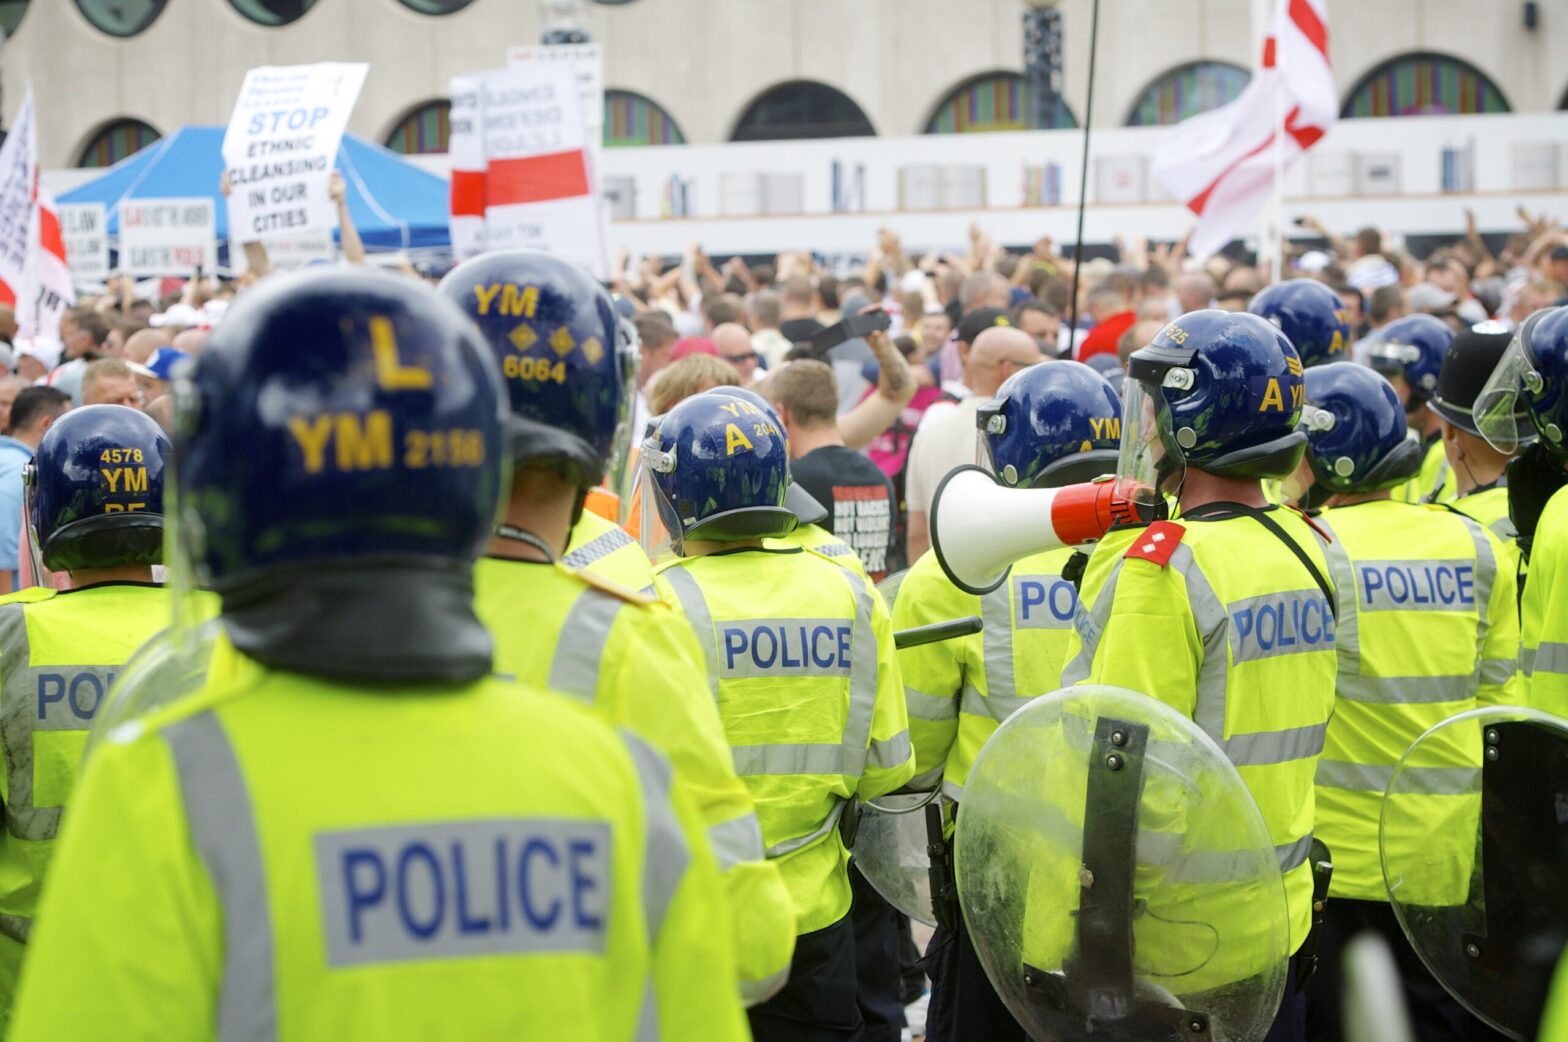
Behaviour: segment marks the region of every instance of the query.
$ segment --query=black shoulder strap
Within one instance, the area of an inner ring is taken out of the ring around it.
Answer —
[[[1325,576],[1301,546],[1264,510],[1239,503],[1226,502],[1207,504],[1183,512],[1182,520],[1219,520],[1241,516],[1251,517],[1283,543],[1296,557],[1307,571],[1326,598],[1331,613],[1337,622],[1337,608],[1335,592]]]

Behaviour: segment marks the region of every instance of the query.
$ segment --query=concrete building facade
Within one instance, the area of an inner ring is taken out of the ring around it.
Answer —
[[[370,62],[370,73],[349,128],[362,136],[412,151],[439,151],[439,140],[414,145],[418,112],[437,115],[451,75],[503,65],[506,46],[538,42],[547,5],[535,0],[0,0],[0,25],[12,31],[0,51],[0,105],[8,119],[30,82],[39,108],[41,162],[48,168],[103,164],[180,125],[225,123],[246,69],[259,65],[345,60]],[[965,115],[975,115],[976,129],[1006,128],[1022,64],[1024,4],[1010,0],[577,0],[580,24],[606,51],[606,88],[631,101],[630,117],[656,128],[627,143],[716,143],[744,136],[748,112],[759,97],[790,98],[795,84],[819,85],[848,100],[879,136],[917,135],[932,129],[964,129]],[[1332,63],[1346,114],[1400,114],[1419,111],[1551,111],[1568,101],[1568,68],[1550,56],[1568,53],[1568,3],[1512,0],[1328,0]],[[1253,59],[1252,0],[1102,0],[1094,122],[1107,127],[1149,120],[1150,112],[1190,110],[1212,83],[1243,82]],[[1067,106],[1078,118],[1084,112],[1092,0],[1062,0]]]

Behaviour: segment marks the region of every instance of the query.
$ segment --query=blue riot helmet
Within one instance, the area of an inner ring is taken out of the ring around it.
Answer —
[[[1297,278],[1272,285],[1255,294],[1248,306],[1249,312],[1267,319],[1283,332],[1295,349],[1304,367],[1350,359],[1351,333],[1340,297],[1326,285],[1313,279]]]
[[[982,456],[990,470],[1010,487],[1054,487],[1088,481],[1115,471],[1121,432],[1122,403],[1108,381],[1084,363],[1060,359],[1031,366],[1013,374],[1001,385],[993,399],[979,407],[977,418]]]
[[[1374,370],[1390,378],[1400,376],[1410,391],[1406,409],[1412,411],[1425,404],[1436,390],[1443,360],[1454,335],[1449,326],[1436,317],[1426,314],[1414,314],[1394,321],[1376,331],[1370,338],[1369,363]]]
[[[783,430],[772,410],[735,396],[703,392],[674,405],[642,445],[641,456],[646,484],[644,500],[652,499],[676,553],[683,553],[686,540],[740,541],[787,535],[797,526],[798,520],[785,505],[790,480],[788,447]]]
[[[491,644],[472,612],[472,564],[489,540],[507,473],[504,433],[505,402],[495,359],[471,323],[454,304],[421,283],[368,271],[336,270],[270,277],[237,300],[188,374],[175,383],[180,534],[198,579],[221,595],[223,627],[238,650],[277,668],[328,676],[397,683],[470,680],[489,672]]]
[[[1410,479],[1420,470],[1426,449],[1406,422],[1404,407],[1389,380],[1358,363],[1341,362],[1315,368],[1305,372],[1305,402],[1300,427],[1307,437],[1306,456],[1318,490],[1315,496],[1309,494],[1309,505],[1317,506],[1332,493],[1371,492],[1391,488]]]
[[[571,262],[540,251],[519,249],[488,253],[460,264],[443,279],[439,289],[476,323],[500,365],[510,405],[508,433],[516,466],[552,466],[585,491],[599,482],[612,462],[624,459],[629,442],[628,410],[635,382],[637,350],[630,342],[632,326],[623,320],[609,294],[587,272]]]
[[[1261,478],[1281,477],[1294,471],[1305,448],[1305,436],[1296,430],[1303,402],[1302,364],[1292,344],[1278,328],[1256,315],[1215,310],[1191,312],[1165,326],[1150,345],[1131,354],[1123,406],[1122,434],[1117,472],[1124,496],[1153,508],[1162,504],[1154,490],[1177,495],[1187,466],[1226,477]]]
[[[1541,448],[1557,461],[1568,461],[1568,307],[1555,307],[1534,312],[1520,325],[1502,358],[1476,400],[1473,412],[1480,433],[1496,449],[1509,455],[1528,443],[1531,432],[1538,434]]]
[[[163,488],[170,443],[160,426],[143,412],[120,405],[93,405],[67,412],[51,425],[24,470],[26,513],[35,560],[50,570],[65,571],[160,563],[163,549]]]
[[[819,524],[830,516],[827,507],[800,484],[791,480],[786,492],[786,507],[794,514],[802,525]],[[725,385],[714,387],[702,393],[741,399],[766,412],[777,422],[778,418],[772,404],[763,395],[749,388]]]

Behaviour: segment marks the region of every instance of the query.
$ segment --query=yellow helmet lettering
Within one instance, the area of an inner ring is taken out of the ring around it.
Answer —
[[[1270,377],[1258,411],[1263,412],[1273,409],[1281,412],[1285,412],[1285,407],[1282,392],[1277,378]]]
[[[748,450],[755,450],[753,445],[738,425],[732,423],[726,425],[726,445],[727,455],[733,455],[738,447],[743,447]]]

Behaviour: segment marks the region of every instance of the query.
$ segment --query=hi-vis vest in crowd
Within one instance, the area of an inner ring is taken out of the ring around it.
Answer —
[[[866,580],[816,554],[797,549],[740,549],[673,561],[658,568],[660,595],[680,602],[707,659],[710,689],[716,701],[737,772],[754,794],[767,856],[778,863],[794,900],[797,931],[802,934],[828,927],[848,913],[850,898],[846,853],[837,825],[849,798],[873,798],[901,787],[913,774],[913,759],[889,615],[880,597]]]
[[[1392,490],[1392,498],[1397,501],[1414,504],[1427,503],[1449,503],[1456,497],[1457,479],[1448,462],[1441,437],[1433,436],[1428,442],[1421,468],[1417,474]]]
[[[1504,548],[1477,521],[1448,509],[1384,500],[1329,509],[1318,521],[1330,537],[1327,554],[1337,595],[1337,700],[1316,772],[1316,835],[1328,845],[1334,862],[1331,896],[1373,901],[1387,900],[1379,854],[1379,824],[1383,795],[1401,758],[1418,736],[1450,716],[1482,704],[1513,701],[1519,685],[1514,678],[1518,639],[1515,577],[1501,562]],[[1464,885],[1474,856],[1475,815],[1479,808],[1479,777],[1471,767],[1409,767],[1423,775],[1410,781],[1428,796],[1402,796],[1430,802],[1430,833],[1419,839],[1438,861],[1462,867]],[[1445,828],[1443,821],[1468,821],[1465,828]],[[1462,902],[1467,891],[1458,888],[1451,896]],[[1460,844],[1440,858],[1436,850]]]
[[[555,694],[490,678],[466,685],[383,687],[350,685],[273,671],[247,660],[233,678],[116,730],[87,763],[53,863],[12,1024],[11,1039],[346,1040],[547,1038],[569,1033],[614,1040],[744,1039],[748,1032],[735,994],[728,903],[711,899],[720,882],[697,815],[667,761],[639,739],[610,730],[594,711]]]
[[[1527,704],[1560,716],[1568,716],[1568,485],[1551,496],[1538,521],[1521,602],[1521,642],[1519,666],[1525,677],[1525,699]]]
[[[723,874],[731,901],[741,993],[749,1003],[759,1002],[778,990],[787,978],[795,937],[793,904],[776,866],[764,859],[762,835],[750,792],[735,772],[697,643],[686,621],[665,603],[561,566],[484,557],[475,565],[475,609],[495,640],[495,670],[521,682],[570,694],[642,737],[671,760],[706,824],[708,841]]]
[[[1016,561],[1003,585],[981,597],[962,592],[948,580],[931,551],[922,556],[903,577],[893,608],[893,626],[898,630],[976,615],[984,622],[979,634],[901,649],[898,653],[916,761],[915,788],[929,788],[939,784],[947,797],[958,801],[978,751],[999,725],[1030,699],[1058,689],[1078,600],[1075,587],[1060,573],[1075,551],[1066,547]]]
[[[1291,911],[1291,952],[1299,948],[1309,932],[1312,883],[1309,859],[1314,817],[1314,772],[1334,703],[1335,627],[1329,600],[1294,553],[1253,517],[1165,522],[1110,533],[1092,553],[1079,594],[1086,611],[1078,613],[1063,682],[1109,684],[1148,694],[1190,716],[1226,753],[1255,798],[1276,845]],[[1267,513],[1323,573],[1327,572],[1318,534],[1294,511],[1272,507]]]
[[[630,590],[650,593],[653,583],[653,567],[646,553],[634,538],[618,525],[586,509],[571,530],[567,550],[560,562],[573,570],[587,570]]]
[[[171,621],[169,594],[162,587],[135,583],[105,583],[60,593],[48,588],[31,587],[0,602],[0,702],[5,768],[0,785],[4,800],[5,831],[0,837],[0,1010],[10,1004],[40,890],[81,759],[88,729],[121,666],[144,641]]]

